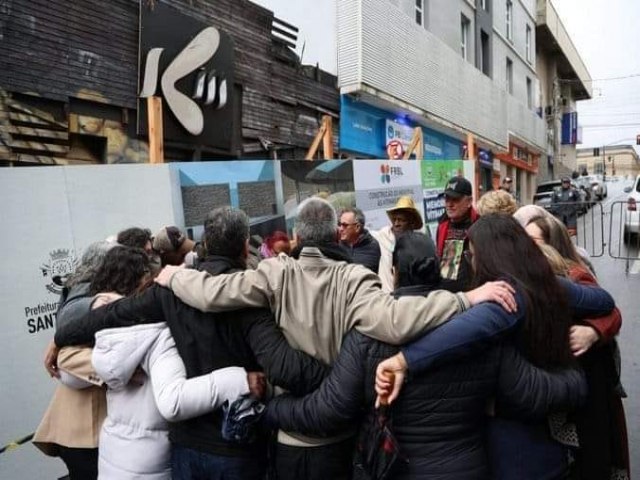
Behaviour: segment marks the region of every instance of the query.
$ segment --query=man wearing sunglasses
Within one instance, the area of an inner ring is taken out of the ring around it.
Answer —
[[[341,211],[338,224],[338,230],[340,242],[343,246],[349,250],[354,263],[361,264],[377,274],[380,260],[380,248],[378,243],[365,227],[366,218],[363,212],[357,208],[348,208]]]

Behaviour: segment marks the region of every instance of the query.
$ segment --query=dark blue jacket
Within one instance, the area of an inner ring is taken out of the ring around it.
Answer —
[[[549,410],[560,410],[578,404],[586,393],[586,385],[581,373],[575,370],[552,374],[536,368],[524,360],[513,347],[494,344],[484,353],[414,377],[403,389],[402,394],[392,408],[393,428],[403,455],[409,459],[409,463],[398,465],[391,477],[395,478],[464,480],[489,479],[489,473],[485,443],[485,411],[487,399],[495,396],[514,413],[523,413],[538,418],[544,417]],[[267,421],[286,430],[326,436],[339,431],[356,421],[371,417],[375,394],[373,385],[377,363],[398,352],[397,348],[352,331],[346,336],[330,375],[316,392],[301,399],[286,396],[278,397],[270,402],[267,409]],[[501,308],[501,316],[509,316]]]
[[[492,303],[482,304],[462,313],[423,337],[402,348],[411,375],[418,376],[433,367],[451,362],[456,364],[464,360],[488,354],[496,343],[515,331],[525,317],[526,307],[524,298],[519,292],[516,296],[518,311],[507,315],[502,308]],[[532,421],[524,422],[516,419],[526,417],[525,412],[503,403],[498,399],[496,408],[501,418],[495,418],[489,425],[487,446],[490,456],[493,478],[510,480],[551,479],[563,474],[566,469],[566,452],[562,446],[551,439],[545,421]],[[588,287],[575,284],[567,279],[558,279],[565,291],[574,318],[593,318],[607,314],[614,308],[615,304],[611,296],[599,287]]]

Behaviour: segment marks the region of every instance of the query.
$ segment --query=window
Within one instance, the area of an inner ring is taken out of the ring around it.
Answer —
[[[508,40],[513,41],[513,5],[511,0],[507,0],[506,5],[506,35]]]
[[[532,81],[531,79],[527,77],[526,79],[527,95],[527,107],[530,109],[534,108],[533,107],[533,86]]]
[[[417,24],[421,26],[425,25],[424,24],[424,0],[415,0],[415,19]]]
[[[491,70],[490,61],[491,59],[490,54],[489,35],[483,30],[481,30],[480,39],[481,43],[479,63],[479,67],[484,74],[491,77]]]
[[[470,21],[463,15],[461,15],[461,54],[463,59],[467,60],[468,57],[469,39]]]
[[[505,83],[507,92],[511,94],[513,94],[513,63],[508,57],[506,60],[506,81]]]
[[[487,5],[487,1],[489,0],[480,0],[479,2],[480,8],[486,11],[488,10]]]
[[[526,58],[529,63],[532,63],[532,30],[531,28],[528,24],[526,27]]]

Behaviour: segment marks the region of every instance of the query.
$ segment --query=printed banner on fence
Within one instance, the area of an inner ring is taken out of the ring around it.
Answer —
[[[354,160],[353,165],[353,174],[356,193],[356,205],[364,212],[366,219],[366,227],[371,230],[377,230],[389,224],[386,210],[393,207],[400,196],[412,196],[419,210],[422,203],[422,186],[420,182],[420,162],[413,160],[399,160],[395,161],[381,160]]]

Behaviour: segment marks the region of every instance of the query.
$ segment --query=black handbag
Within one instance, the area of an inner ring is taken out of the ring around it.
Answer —
[[[407,462],[401,455],[399,444],[393,433],[389,406],[385,405],[376,409],[372,417],[365,421],[360,431],[357,442],[354,462],[356,473],[358,478],[374,480],[382,480],[386,479],[398,463]]]

